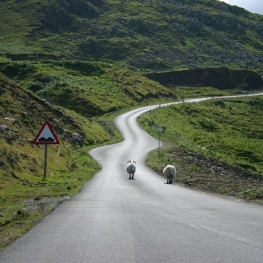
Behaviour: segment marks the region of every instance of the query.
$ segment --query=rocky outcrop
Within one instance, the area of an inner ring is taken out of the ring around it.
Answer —
[[[180,86],[192,86],[196,87],[201,86],[207,86],[216,88],[221,89],[229,89],[252,90],[258,90],[263,88],[263,81],[261,76],[256,73],[252,71],[246,70],[231,70],[227,68],[224,67],[220,68],[212,68],[194,69],[178,71],[167,72],[146,74],[145,76],[150,79],[154,80],[165,86],[169,86],[173,87]]]

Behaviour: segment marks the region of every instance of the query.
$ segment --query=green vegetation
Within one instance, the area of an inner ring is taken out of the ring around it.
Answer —
[[[193,98],[210,97],[223,96],[236,94],[240,91],[234,90],[220,90],[215,88],[209,87],[197,87],[199,88],[193,87],[178,87],[178,86],[174,89],[178,100],[182,100],[188,98]]]
[[[19,84],[40,96],[48,99],[54,103],[76,112],[84,116],[89,117],[100,116],[104,114],[141,105],[174,99],[176,95],[174,91],[166,88],[161,85],[127,69],[104,63],[73,61],[38,61],[7,62],[0,63],[0,71],[4,74],[12,78]]]
[[[168,107],[160,108],[153,110],[151,114],[145,114],[139,118],[139,122],[149,133],[158,138],[159,134],[162,139],[171,140],[180,143],[190,150],[201,153],[204,155],[209,156],[236,166],[241,167],[255,173],[263,174],[263,142],[262,144],[263,124],[262,112],[263,106],[263,97],[248,97],[250,98],[227,99],[223,100],[217,99],[196,103],[184,103]],[[163,127],[164,132],[158,133],[158,127]]]
[[[3,57],[20,60],[58,59],[100,61],[115,63],[124,63],[135,70],[146,71],[159,71],[166,70],[226,66],[233,69],[249,69],[262,73],[263,53],[262,45],[263,41],[262,30],[263,19],[261,15],[252,14],[239,7],[229,5],[218,0],[179,0],[175,1],[159,0],[142,0],[126,1],[104,0],[95,1],[77,0],[59,0],[43,1],[31,0],[23,1],[9,0],[1,2],[0,18],[1,22],[0,35],[0,53]]]

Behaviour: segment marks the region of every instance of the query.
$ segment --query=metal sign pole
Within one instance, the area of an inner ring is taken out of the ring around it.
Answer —
[[[44,175],[42,180],[44,180],[46,179],[47,169],[48,149],[48,144],[59,144],[59,141],[49,122],[47,121],[46,121],[40,130],[33,142],[35,144],[45,144],[45,148],[44,165]]]
[[[45,151],[44,166],[44,178],[42,179],[46,179],[47,166],[47,162],[48,150],[48,144],[45,144]]]

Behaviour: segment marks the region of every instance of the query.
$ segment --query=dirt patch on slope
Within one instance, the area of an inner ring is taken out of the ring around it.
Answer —
[[[221,90],[228,89],[253,90],[260,90],[263,86],[263,81],[260,75],[252,71],[246,70],[231,70],[225,67],[219,68],[212,68],[194,69],[178,71],[155,73],[144,75],[148,78],[158,82],[163,85],[172,87],[181,86],[192,86],[196,87],[200,86],[204,87],[205,86],[213,87]]]

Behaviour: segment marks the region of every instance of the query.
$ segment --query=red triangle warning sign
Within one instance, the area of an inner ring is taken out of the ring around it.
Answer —
[[[47,121],[46,121],[40,130],[33,143],[36,144],[59,144],[59,140],[58,139],[49,122]]]

